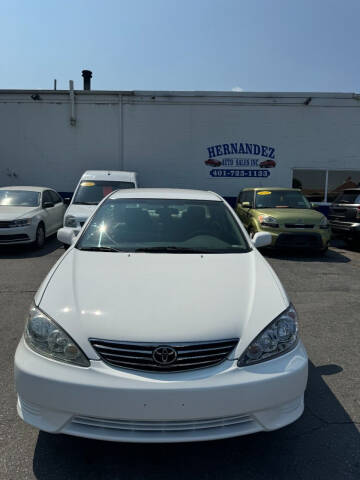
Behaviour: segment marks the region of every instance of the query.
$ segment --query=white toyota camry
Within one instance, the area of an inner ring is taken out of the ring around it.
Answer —
[[[271,242],[268,233],[257,233],[251,241],[234,212],[222,198],[215,193],[189,190],[133,189],[114,192],[106,197],[86,224],[78,239],[68,227],[60,232],[64,241],[73,239],[72,245],[59,260],[42,283],[30,308],[24,334],[18,346],[15,359],[15,373],[19,415],[23,420],[44,431],[108,440],[142,442],[168,442],[208,440],[277,429],[295,421],[303,412],[308,363],[307,354],[298,335],[297,315],[275,273],[256,248]]]

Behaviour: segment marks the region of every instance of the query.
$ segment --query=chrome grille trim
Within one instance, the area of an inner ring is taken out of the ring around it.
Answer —
[[[299,229],[313,229],[315,225],[313,224],[296,224],[286,223],[285,226],[286,228]]]
[[[215,341],[201,342],[196,343],[192,342],[146,343],[138,343],[108,340],[103,340],[90,338],[89,341],[97,353],[104,362],[114,367],[145,371],[158,372],[178,372],[208,367],[217,365],[226,360],[231,352],[236,346],[238,342],[238,338]],[[173,363],[166,365],[160,365],[155,362],[153,358],[153,353],[155,349],[162,346],[174,348],[177,353],[177,358]]]

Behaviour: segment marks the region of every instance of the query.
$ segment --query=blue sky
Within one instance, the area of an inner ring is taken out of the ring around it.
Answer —
[[[75,80],[75,88],[82,88],[81,70],[85,68],[93,71],[92,88],[99,90],[201,90],[230,91],[235,88],[246,91],[305,91],[360,92],[359,32],[360,4],[358,0],[84,0],[1,0],[0,32],[1,50],[0,89],[53,88],[53,79],[57,79],[59,89],[67,89],[69,79]]]

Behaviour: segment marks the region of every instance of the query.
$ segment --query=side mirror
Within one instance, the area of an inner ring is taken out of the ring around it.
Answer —
[[[251,203],[247,201],[245,201],[241,203],[241,206],[244,208],[251,208]]]
[[[71,198],[67,197],[63,199],[65,205],[69,205],[71,201]]]
[[[260,248],[265,247],[271,245],[272,241],[272,237],[270,233],[266,232],[257,232],[252,239],[253,244],[256,248]]]
[[[57,233],[57,239],[62,243],[66,245],[72,245],[76,240],[76,234],[72,228],[68,227],[62,227],[64,228],[59,229]]]
[[[50,208],[54,207],[54,203],[52,202],[43,202],[42,207],[46,209],[46,208]]]

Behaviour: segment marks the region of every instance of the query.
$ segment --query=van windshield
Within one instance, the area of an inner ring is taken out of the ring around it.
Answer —
[[[76,192],[73,204],[77,204],[96,205],[106,196],[112,192],[118,189],[130,189],[135,188],[135,184],[133,182],[115,181],[106,181],[93,180],[89,181],[82,181],[79,186]]]
[[[239,253],[248,252],[250,249],[239,225],[228,207],[221,201],[158,199],[124,199],[107,199],[97,211],[76,245],[77,249],[83,250],[167,253]]]
[[[256,208],[282,208],[305,209],[310,209],[311,206],[308,200],[302,195],[300,191],[293,190],[264,190],[262,191],[256,191],[256,201],[255,199]]]

